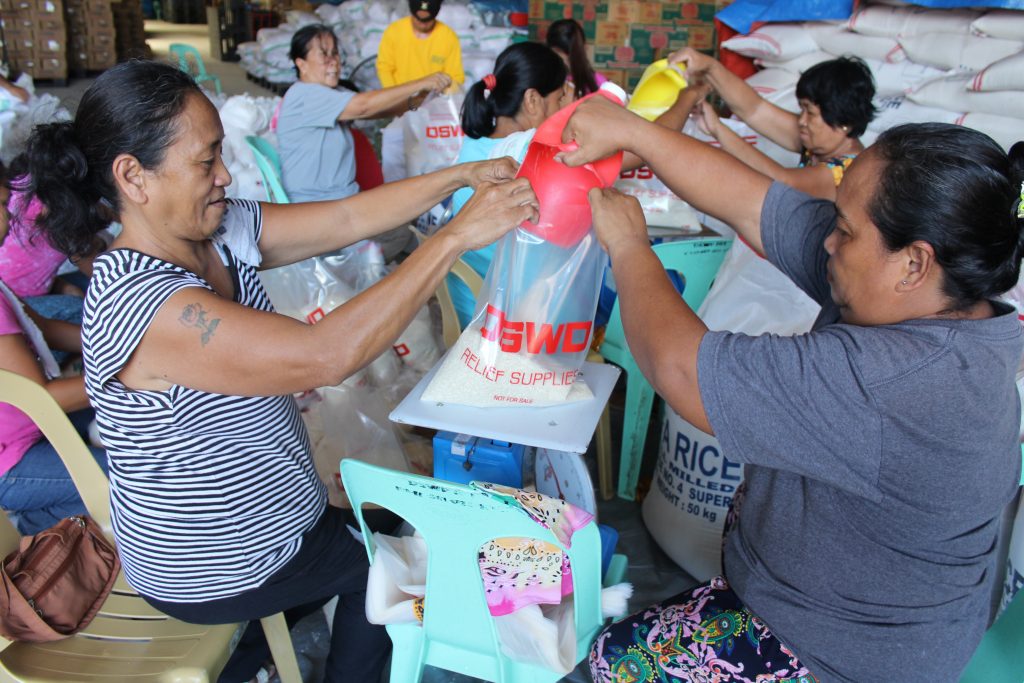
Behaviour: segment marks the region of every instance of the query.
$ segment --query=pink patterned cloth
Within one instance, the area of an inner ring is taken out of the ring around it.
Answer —
[[[13,189],[8,205],[10,220],[9,234],[0,247],[0,277],[14,293],[21,297],[40,296],[50,292],[59,267],[66,260],[66,256],[55,249],[37,227],[36,222],[44,207],[38,198],[16,189],[27,185],[26,178],[18,178],[12,184]]]
[[[522,538],[497,538],[481,548],[478,558],[490,614],[502,617],[530,604],[557,604],[573,591],[572,573],[569,559],[557,545],[534,539]],[[555,536],[566,548],[571,547],[572,534],[594,519],[591,514],[564,501],[537,493],[489,483],[473,482],[474,486],[519,508],[541,526],[551,530]]]
[[[7,403],[0,403],[0,475],[4,474],[20,461],[26,451],[43,436],[34,423],[21,411]],[[5,296],[0,295],[0,336],[24,333],[13,307]]]

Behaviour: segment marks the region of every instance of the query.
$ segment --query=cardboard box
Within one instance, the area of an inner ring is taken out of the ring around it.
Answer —
[[[34,55],[36,43],[33,32],[17,31],[5,32],[4,37],[6,41],[6,45],[9,52],[21,55]]]
[[[635,60],[641,65],[647,65],[668,55],[671,51],[670,44],[685,46],[690,38],[687,29],[677,29],[671,24],[632,24],[628,43],[635,49]]]
[[[687,2],[665,5],[666,10],[663,14],[663,21],[673,21],[678,25],[713,25],[715,13],[722,7],[714,2]]]
[[[22,71],[32,74],[38,65],[37,61],[34,56],[24,56],[12,55],[12,61],[15,68]]]
[[[36,36],[36,53],[37,57],[49,57],[55,55],[62,55],[66,52],[67,42],[65,31],[51,31],[39,31]]]
[[[37,17],[52,16],[63,17],[63,5],[61,0],[37,0],[35,9]]]
[[[114,50],[115,42],[115,34],[113,30],[103,29],[99,31],[88,33],[88,41],[89,49],[99,51]]]
[[[607,7],[605,19],[609,22],[630,23],[636,22],[640,20],[642,10],[641,8],[644,3],[639,0],[609,0]]]
[[[67,54],[68,62],[73,68],[80,69],[88,69],[89,54],[87,49],[69,48]]]
[[[88,53],[87,68],[93,70],[106,69],[112,67],[117,63],[115,51],[111,48],[106,50],[90,49]]]
[[[49,16],[35,19],[35,32],[56,31],[66,33],[66,27],[62,16]]]
[[[91,18],[92,16],[102,17],[112,26],[114,26],[114,12],[112,12],[109,5],[85,5],[85,15]]]
[[[85,15],[79,13],[77,14],[71,13],[70,12],[66,15],[69,34],[73,36],[77,34],[86,34],[88,30],[88,24]]]
[[[716,49],[715,27],[711,26],[696,26],[688,28],[689,36],[688,45],[694,49],[711,53]]]
[[[58,57],[48,57],[38,59],[35,69],[31,72],[34,78],[41,79],[62,79],[67,77],[68,67],[68,63],[64,56]]]
[[[114,26],[112,17],[109,13],[105,15],[85,13],[86,29],[89,34],[104,29],[108,29],[113,30]]]
[[[642,0],[585,0],[578,2],[551,0],[530,0],[530,37],[535,40],[544,40],[550,22],[568,16],[580,21],[593,53],[593,62],[598,69],[612,74],[614,80],[628,87],[635,85],[646,66],[652,62],[686,46],[714,54],[716,42],[714,14],[729,4],[730,0],[689,0],[682,2],[662,2]]]
[[[607,22],[597,22],[596,34],[594,42],[595,46],[617,46],[627,44],[630,36],[629,24],[625,23]]]
[[[552,21],[565,18],[570,18],[572,15],[572,5],[559,2],[549,2],[543,2],[542,14],[538,18],[549,21]]]
[[[9,34],[24,33],[33,33],[35,29],[35,20],[31,14],[22,12],[13,12],[0,18],[0,24],[2,24],[5,35]]]

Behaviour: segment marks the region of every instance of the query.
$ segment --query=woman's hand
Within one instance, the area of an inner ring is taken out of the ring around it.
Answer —
[[[684,65],[688,81],[692,81],[698,83],[704,82],[706,75],[717,63],[715,59],[690,47],[686,47],[672,53],[668,56],[667,60],[669,65],[680,64]]]
[[[569,166],[577,166],[605,158],[625,148],[638,126],[651,125],[645,120],[622,107],[602,97],[596,97],[583,102],[577,107],[564,128],[562,139],[564,143],[575,142],[579,148],[573,151],[560,153],[556,158]]]
[[[423,91],[432,91],[441,93],[448,89],[452,84],[452,79],[447,73],[441,72],[437,72],[420,79],[420,86]]]
[[[695,110],[695,115],[697,124],[702,133],[713,137],[718,140],[722,125],[719,116],[710,103],[705,101],[700,103]]]
[[[539,219],[539,203],[527,179],[520,178],[496,183],[482,182],[477,186],[473,195],[458,214],[440,233],[457,237],[463,250],[475,250],[490,244],[525,221],[535,221]]]
[[[498,183],[514,179],[520,165],[513,158],[505,156],[497,159],[474,162],[464,164],[465,171],[464,184],[475,189],[482,183]]]
[[[594,228],[599,241],[606,251],[611,255],[614,249],[629,243],[649,246],[649,241],[646,222],[641,206],[636,198],[611,188],[594,188],[589,191],[588,197],[592,210]]]

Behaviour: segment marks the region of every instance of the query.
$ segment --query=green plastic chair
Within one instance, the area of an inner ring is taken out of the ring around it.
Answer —
[[[986,633],[960,678],[960,683],[1024,683],[1024,590],[1020,590],[1003,613]]]
[[[220,95],[222,91],[221,82],[218,76],[208,73],[199,51],[190,45],[177,43],[169,44],[169,53],[177,57],[180,70],[191,75],[199,85],[204,81],[212,81],[214,85],[216,94]],[[196,66],[194,72],[189,60],[190,56]]]
[[[619,366],[626,374],[626,390],[618,486],[617,491],[619,497],[629,500],[635,499],[646,438],[652,410],[655,392],[639,369],[628,347],[622,325],[619,301],[615,300],[599,352],[603,357]],[[697,310],[706,298],[715,277],[732,243],[730,238],[680,240],[656,245],[652,248],[667,270],[680,272],[685,280],[683,298],[692,309]]]
[[[960,678],[960,683],[1024,683],[1024,591],[1020,589],[1003,613],[986,633]],[[1021,445],[1022,461],[1024,461],[1024,444]],[[1024,486],[1024,470],[1022,470],[1021,486]]]
[[[268,201],[274,203],[285,204],[290,203],[281,181],[281,167],[278,152],[268,140],[255,136],[246,136],[246,141],[253,154],[264,184]]]
[[[531,520],[522,511],[470,486],[381,468],[351,459],[341,461],[341,478],[365,538],[371,563],[374,555],[373,539],[362,517],[362,506],[371,503],[387,508],[413,525],[426,541],[429,550],[423,624],[402,624],[386,626],[393,643],[390,683],[414,683],[419,681],[424,667],[429,665],[485,680],[506,683],[541,683],[558,681],[562,676],[550,670],[512,660],[503,655],[487,605],[477,557],[480,546],[497,537],[527,537],[559,545],[569,555],[573,570],[577,642],[576,662],[583,660],[603,623],[601,612],[600,541],[597,525],[593,521],[573,534],[571,549],[566,549],[551,532]]]

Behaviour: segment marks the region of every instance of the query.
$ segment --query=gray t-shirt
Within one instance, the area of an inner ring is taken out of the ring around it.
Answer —
[[[340,199],[357,193],[359,189],[355,181],[355,159],[352,135],[347,124],[339,123],[338,118],[355,94],[351,91],[329,88],[319,84],[296,82],[286,91],[279,115],[277,132],[281,158],[283,186],[290,200],[294,202]]]
[[[736,593],[821,681],[898,681],[902,683],[956,681],[986,628],[993,580],[997,577],[995,553],[999,516],[1016,491],[1021,465],[1018,441],[1020,407],[1014,380],[1024,341],[1017,316],[1008,306],[993,302],[998,316],[982,320],[914,320],[894,325],[863,327],[841,323],[826,280],[824,240],[835,223],[835,206],[775,182],[763,207],[761,231],[768,258],[824,308],[811,333],[792,337],[707,333],[700,347],[698,363],[701,394],[708,417],[727,457],[746,464],[747,495],[738,527],[725,544],[725,574]]]

